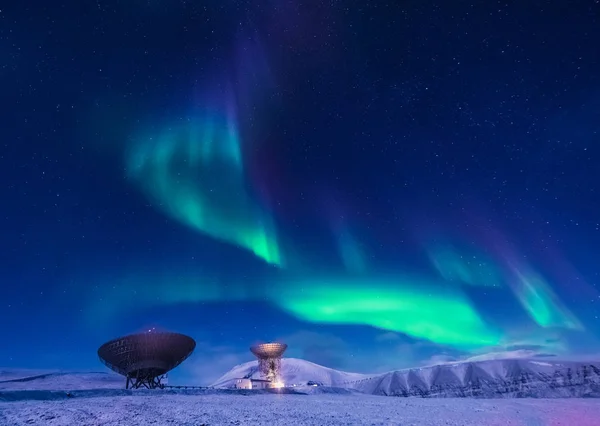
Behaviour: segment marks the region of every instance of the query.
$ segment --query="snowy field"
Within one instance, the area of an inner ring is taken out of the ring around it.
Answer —
[[[404,370],[372,376],[337,371],[302,360],[284,359],[282,363],[282,377],[290,387],[278,390],[226,390],[240,377],[260,377],[256,361],[236,366],[214,384],[213,389],[124,390],[124,378],[111,372],[68,372],[0,369],[0,426],[39,425],[55,426],[164,425],[206,426],[237,425],[281,425],[290,426],[365,425],[524,426],[600,426],[600,398],[589,398],[600,394],[600,364],[560,363],[542,363],[530,360],[506,360],[476,363],[463,363]],[[471,398],[443,398],[469,389],[468,385],[474,378],[480,379],[482,396],[495,396],[491,399]],[[390,397],[384,395],[408,393],[427,396]],[[319,382],[323,386],[305,386],[309,382]],[[518,395],[533,396],[537,398],[514,398]],[[581,396],[577,398],[560,398],[564,395]],[[550,394],[556,398],[546,399]]]
[[[332,395],[324,394],[302,395],[256,394],[241,393],[236,394],[208,394],[188,395],[166,394],[79,398],[50,401],[32,401],[0,402],[0,425],[18,426],[23,425],[73,426],[78,425],[181,425],[192,426],[209,425],[213,426],[230,425],[320,425],[398,425],[529,426],[600,426],[600,399],[500,399],[496,400],[399,398],[364,395]]]

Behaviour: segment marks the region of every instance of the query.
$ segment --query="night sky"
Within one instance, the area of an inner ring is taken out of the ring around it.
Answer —
[[[96,356],[98,346],[113,337],[154,327],[187,333],[199,342],[195,354],[176,373],[180,382],[209,382],[236,364],[253,359],[247,347],[257,341],[282,340],[290,344],[289,355],[347,371],[376,372],[449,360],[506,356],[583,357],[600,353],[600,277],[598,273],[600,237],[600,5],[597,1],[479,1],[252,1],[114,0],[53,2],[36,0],[8,2],[0,8],[0,342],[0,367],[103,369]]]

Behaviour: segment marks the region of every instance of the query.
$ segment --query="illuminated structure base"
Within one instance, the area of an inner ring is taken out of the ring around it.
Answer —
[[[126,389],[137,389],[141,388],[152,389],[163,389],[165,384],[161,384],[162,376],[127,376],[126,381]]]

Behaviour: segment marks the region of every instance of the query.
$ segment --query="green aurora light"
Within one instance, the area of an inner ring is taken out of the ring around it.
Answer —
[[[349,231],[350,230],[344,228],[339,233],[337,239],[338,249],[340,256],[347,271],[357,273],[364,273],[367,269],[367,263],[365,254],[359,243]]]
[[[279,292],[274,295],[278,306],[300,319],[316,323],[368,325],[381,329],[402,333],[417,338],[429,340],[433,342],[457,347],[495,345],[500,341],[500,335],[488,327],[461,292],[434,286],[422,279],[396,278],[374,279],[323,278],[281,283]]]
[[[207,275],[184,272],[171,276],[167,273],[155,272],[144,277],[134,273],[122,280],[107,294],[93,296],[93,304],[88,312],[90,321],[97,322],[99,318],[109,319],[119,312],[128,311],[136,305],[141,309],[184,303],[254,302],[268,302],[300,320],[324,324],[366,325],[381,329],[405,334],[418,339],[424,339],[440,344],[463,348],[497,345],[502,335],[486,325],[466,297],[456,288],[450,288],[416,277],[390,277],[368,278],[349,277],[345,275],[321,277],[298,278],[284,277],[274,278],[261,287],[241,280],[224,283]]]
[[[301,264],[297,271],[282,271],[259,287],[241,281],[224,283],[205,274],[172,274],[168,272],[142,277],[134,273],[114,286],[114,292],[95,299],[90,313],[96,320],[101,315],[111,316],[120,311],[127,311],[134,299],[143,308],[183,303],[268,302],[300,320],[321,324],[364,325],[458,348],[472,348],[498,345],[502,340],[502,333],[486,324],[459,286],[447,283],[459,283],[480,287],[510,288],[535,322],[542,327],[557,327],[580,329],[582,325],[566,309],[562,308],[543,279],[525,268],[511,269],[516,282],[507,282],[496,265],[480,256],[463,256],[451,246],[430,247],[427,252],[430,260],[441,280],[417,276],[365,274],[367,270],[366,253],[346,226],[340,226],[336,233],[339,254],[347,273],[330,276],[312,276]],[[140,138],[128,150],[126,160],[128,176],[161,211],[198,232],[249,251],[270,264],[282,266],[283,261],[272,220],[254,200],[246,182],[240,140],[234,116],[217,114],[169,128],[157,136]]]
[[[444,280],[451,282],[457,282],[473,286],[494,287],[501,287],[501,277],[497,270],[490,261],[481,256],[462,254],[450,245],[445,246],[440,246],[432,247],[427,250],[429,258],[433,266]]]
[[[128,150],[126,161],[128,175],[153,202],[155,206],[176,220],[210,237],[247,249],[270,264],[281,266],[283,261],[272,221],[253,200],[246,187],[239,137],[234,118],[228,117],[224,120],[214,115],[199,122],[191,121],[165,131],[157,137],[140,138]]]
[[[528,268],[521,268],[517,269],[513,268],[517,279],[513,284],[513,289],[516,296],[523,307],[537,324],[544,328],[559,327],[575,330],[583,330],[583,326],[575,316],[565,307],[560,302],[559,298],[555,295],[550,286],[541,275]]]

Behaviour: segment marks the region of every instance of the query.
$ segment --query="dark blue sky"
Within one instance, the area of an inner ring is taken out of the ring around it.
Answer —
[[[94,350],[107,339],[153,326],[189,333],[200,343],[196,353],[179,374],[204,381],[251,357],[246,347],[259,340],[282,339],[290,343],[290,354],[337,368],[359,371],[375,371],[491,353],[573,356],[598,353],[599,307],[597,252],[600,245],[600,174],[596,166],[600,156],[600,6],[594,1],[558,2],[403,2],[315,1],[256,2],[128,1],[111,0],[94,2],[13,2],[0,10],[0,78],[2,138],[0,148],[0,305],[1,366],[41,368],[100,368]]]

